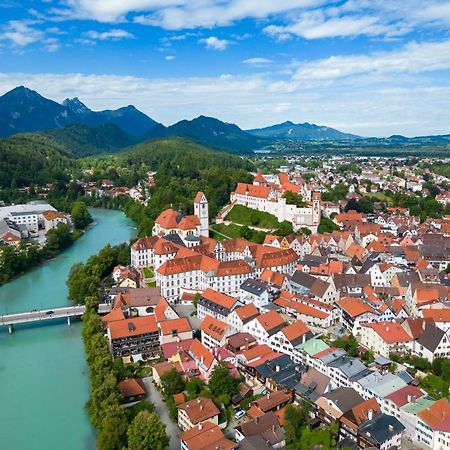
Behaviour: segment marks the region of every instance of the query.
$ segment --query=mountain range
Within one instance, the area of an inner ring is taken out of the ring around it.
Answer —
[[[150,132],[158,123],[131,105],[114,110],[92,111],[77,98],[67,99],[61,104],[42,96],[38,93],[25,87],[21,86],[13,89],[0,97],[0,136],[6,137],[18,133],[51,130],[73,124],[81,124],[93,127],[106,124],[112,124],[118,126],[124,131],[134,136],[141,136]]]
[[[364,138],[328,127],[305,122],[296,124],[289,121],[259,129],[243,130],[236,125],[203,115],[191,120],[182,120],[167,127],[148,116],[131,105],[114,110],[92,111],[76,97],[64,100],[61,104],[42,96],[36,91],[21,86],[13,89],[0,97],[0,137],[6,137],[20,133],[37,132],[49,136],[76,155],[81,156],[103,153],[112,153],[144,141],[159,138],[182,137],[214,149],[239,154],[248,154],[261,149],[275,151],[280,149],[297,151],[305,143],[310,146],[342,146],[363,147],[372,146],[393,147],[447,145],[450,141],[450,135],[407,137],[396,135],[386,138]]]
[[[248,133],[265,138],[299,140],[350,140],[359,139],[360,137],[352,134],[344,133],[338,130],[325,126],[323,126],[307,123],[308,122],[296,124],[290,121],[288,121],[263,128],[247,130]]]

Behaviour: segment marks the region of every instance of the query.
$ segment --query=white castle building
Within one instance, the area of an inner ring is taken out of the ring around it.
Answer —
[[[239,183],[235,191],[230,194],[230,200],[232,204],[237,204],[261,211],[269,213],[277,217],[278,221],[288,221],[293,223],[294,232],[303,227],[309,228],[313,233],[317,233],[317,229],[321,218],[321,197],[320,192],[312,192],[305,191],[298,185],[291,184],[286,173],[278,174],[279,183],[269,183],[259,171],[252,184]],[[293,204],[288,204],[283,195],[287,191],[301,194],[307,206],[303,207],[299,207]],[[311,201],[307,201],[310,195]]]

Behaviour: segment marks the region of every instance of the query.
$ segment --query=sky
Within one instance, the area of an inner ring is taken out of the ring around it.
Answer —
[[[59,103],[68,97],[78,97],[93,110],[111,109],[132,104],[156,120],[167,125],[203,114],[236,124],[244,129],[261,127],[286,121],[315,123],[364,136],[450,134],[450,0],[353,0],[333,1],[311,0],[0,0],[0,95],[19,85],[24,85]]]

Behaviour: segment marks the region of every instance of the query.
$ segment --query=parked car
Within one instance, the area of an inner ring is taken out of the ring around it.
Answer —
[[[244,411],[240,409],[236,410],[235,409],[235,414],[234,416],[236,420],[238,420],[244,416],[246,414],[245,411]]]
[[[45,314],[50,315],[54,313],[54,311],[52,310],[50,310],[45,312],[47,313]]]

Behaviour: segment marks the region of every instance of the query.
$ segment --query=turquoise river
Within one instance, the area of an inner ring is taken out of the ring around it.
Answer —
[[[81,322],[75,322],[70,327],[63,321],[31,326],[16,326],[13,334],[9,335],[5,326],[0,329],[0,450],[95,450],[95,436],[84,409],[89,392],[89,385],[81,334]],[[134,224],[118,211],[94,209],[90,211],[95,223],[82,237],[57,258],[18,278],[0,288],[0,314],[4,314],[42,308],[63,306],[69,304],[66,282],[72,264],[85,261],[107,244],[115,245],[130,240],[135,234]]]

